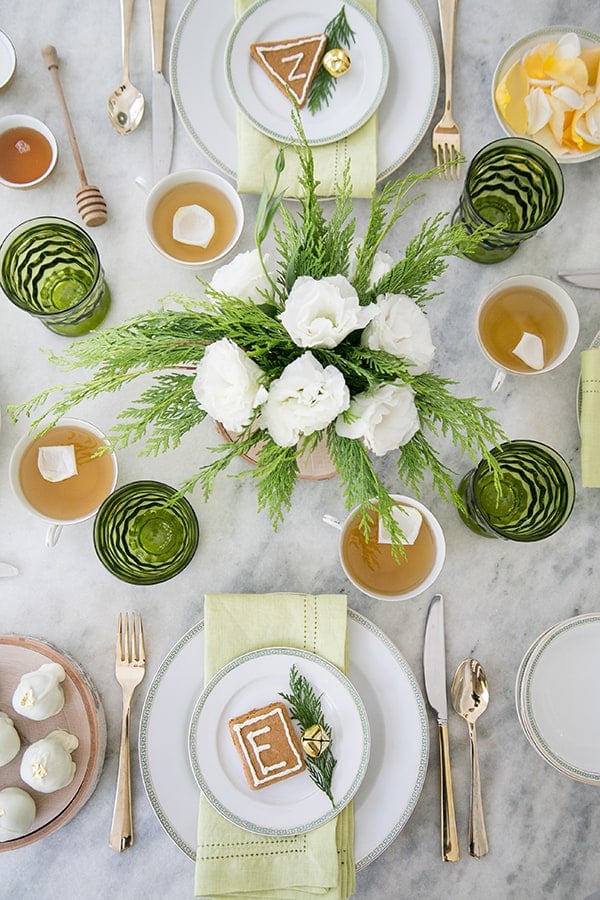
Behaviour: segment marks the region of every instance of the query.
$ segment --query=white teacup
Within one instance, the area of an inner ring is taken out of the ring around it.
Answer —
[[[197,269],[212,266],[225,257],[238,243],[244,224],[244,211],[240,197],[231,184],[223,177],[207,170],[192,169],[173,173],[160,180],[150,191],[146,203],[144,216],[146,232],[154,248],[166,258],[181,265]],[[200,238],[206,242],[206,234],[196,229],[206,227],[206,214],[213,219],[214,231],[205,246],[194,242]],[[138,177],[137,183],[144,188],[144,180]],[[173,234],[174,226],[178,237]],[[179,219],[174,223],[176,214]]]
[[[43,182],[51,173],[55,167],[58,157],[58,146],[54,135],[45,123],[34,117],[23,114],[12,114],[0,118],[0,141],[7,141],[0,156],[0,184],[15,189],[26,189],[34,187]]]
[[[496,284],[483,300],[478,309],[476,323],[477,335],[482,352],[497,368],[491,387],[494,392],[501,387],[508,373],[520,375],[538,375],[552,370],[565,361],[575,347],[579,332],[579,318],[574,302],[564,289],[549,279],[536,275],[514,275],[506,278]]]
[[[95,426],[83,420],[72,418],[63,418],[51,429],[37,439],[30,434],[23,435],[14,448],[9,463],[9,481],[14,494],[27,510],[49,525],[46,534],[46,545],[51,548],[58,542],[63,526],[77,524],[94,516],[103,501],[115,489],[118,473],[117,460],[114,452],[110,450],[94,455],[102,445],[108,446],[105,435]],[[62,480],[52,481],[43,477],[38,467],[38,446],[55,446],[74,445],[78,473]]]
[[[378,543],[378,529],[377,522],[367,544],[358,530],[358,508],[353,509],[343,523],[330,516],[323,516],[325,522],[341,530],[339,545],[339,557],[344,572],[353,585],[367,595],[379,600],[394,601],[410,599],[426,591],[437,579],[444,565],[446,548],[444,534],[438,521],[428,509],[416,499],[400,495],[392,495],[399,505],[417,510],[423,518],[414,544],[405,545],[406,558],[397,562],[392,556],[390,543]],[[399,522],[402,528],[402,519],[400,515]]]

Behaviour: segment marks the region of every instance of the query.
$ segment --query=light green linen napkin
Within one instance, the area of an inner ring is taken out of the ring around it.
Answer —
[[[320,182],[317,192],[320,196],[332,197],[348,159],[350,162],[350,175],[354,197],[370,197],[376,184],[377,172],[377,112],[361,128],[342,140],[313,148],[316,179]],[[238,170],[237,183],[239,192],[261,193],[265,177],[270,185],[275,177],[275,162],[280,144],[254,128],[242,113],[237,111]],[[292,148],[285,152],[286,165],[279,184],[279,190],[286,189],[287,196],[298,197],[301,189],[299,179],[300,169],[297,156]],[[256,0],[234,0],[235,20]],[[375,19],[377,8],[377,0],[362,0],[362,5]],[[290,38],[301,35],[281,35]],[[328,24],[324,20],[323,27]]]
[[[334,819],[308,834],[289,837],[263,836],[244,831],[221,817],[201,796],[198,823],[198,842],[195,875],[195,896],[233,900],[300,900],[317,896],[337,900],[349,897],[355,891],[354,836],[352,803]],[[248,652],[270,646],[287,646],[309,651],[329,660],[343,671],[347,671],[347,603],[344,595],[267,594],[263,595],[207,595],[205,599],[205,682],[231,660]]]
[[[581,439],[581,459],[582,483],[584,487],[600,487],[600,349],[593,348],[582,351],[581,356],[581,408],[580,417]]]

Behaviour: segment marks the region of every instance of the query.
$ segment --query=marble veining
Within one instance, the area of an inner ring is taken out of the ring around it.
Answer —
[[[389,848],[357,876],[357,900],[441,900],[445,898],[596,900],[600,897],[600,806],[595,787],[572,781],[550,767],[525,740],[514,709],[514,683],[520,661],[532,641],[550,625],[579,613],[599,611],[595,587],[598,572],[597,491],[581,489],[575,403],[580,351],[590,344],[600,325],[599,293],[572,288],[582,326],[576,351],[559,369],[535,379],[508,378],[499,394],[490,394],[492,368],[479,352],[473,326],[478,302],[495,282],[511,274],[538,273],[554,279],[559,268],[598,266],[599,208],[595,186],[600,160],[564,167],[566,197],[557,218],[507,262],[488,267],[454,259],[437,285],[444,293],[429,306],[436,347],[435,370],[461,384],[455,390],[491,404],[508,435],[547,441],[563,454],[573,467],[579,492],[572,517],[559,534],[539,544],[523,546],[475,537],[425,484],[422,497],[442,523],[448,544],[447,562],[434,588],[445,594],[448,677],[462,658],[475,653],[489,673],[491,705],[477,727],[490,854],[479,862],[468,857],[466,845],[469,783],[467,730],[452,711],[449,719],[455,792],[462,857],[458,864],[441,863],[439,848],[439,775],[435,724],[430,714],[432,753],[423,792],[407,825]],[[85,665],[101,694],[108,721],[108,754],[98,788],[83,810],[66,827],[31,847],[0,855],[0,897],[60,896],[68,900],[93,900],[101,896],[182,900],[193,896],[193,866],[162,830],[148,802],[134,761],[133,781],[136,844],[119,856],[108,847],[117,763],[121,696],[114,675],[114,639],[118,610],[136,608],[143,614],[149,658],[147,680],[137,694],[133,710],[133,749],[144,690],[171,645],[202,617],[203,593],[266,591],[347,592],[350,606],[374,621],[396,643],[423,687],[421,649],[429,593],[402,605],[368,600],[347,582],[337,561],[337,533],[320,522],[323,512],[343,516],[343,500],[336,480],[299,484],[291,512],[276,534],[257,506],[251,481],[221,478],[208,505],[192,496],[201,527],[200,550],[185,573],[163,585],[136,588],[117,581],[94,558],[91,522],[67,529],[54,550],[44,547],[45,526],[27,515],[11,495],[7,475],[9,455],[27,423],[11,424],[4,410],[0,435],[1,558],[19,567],[20,576],[0,582],[1,630],[45,637]],[[56,171],[44,185],[32,191],[0,192],[0,238],[22,220],[47,213],[77,220],[74,195],[79,185],[52,86],[39,52],[44,43],[57,45],[62,79],[90,182],[98,183],[109,205],[109,222],[93,232],[113,295],[109,326],[153,306],[170,291],[198,292],[194,276],[158,256],[143,235],[143,194],[133,182],[136,175],[151,176],[151,104],[138,131],[120,137],[109,125],[105,103],[121,72],[119,4],[14,4],[0,3],[0,26],[17,46],[18,70],[12,85],[0,95],[0,115],[24,111],[45,120],[58,137],[60,154]],[[484,4],[460,2],[456,32],[455,111],[467,156],[501,134],[490,104],[492,71],[507,46],[526,32],[550,24],[571,23],[600,33],[600,7],[571,0]],[[46,385],[75,380],[48,363],[47,351],[60,352],[67,344],[1,299],[0,405],[21,401]],[[119,455],[119,483],[146,476],[176,484],[205,461],[218,436],[208,421],[168,456],[142,458],[135,447]],[[398,252],[427,216],[454,209],[462,182],[434,180],[424,185],[422,198],[389,237],[387,250]],[[131,77],[150,101],[150,37],[146,5],[136,4],[131,50]],[[108,430],[128,393],[83,404],[77,414]],[[211,167],[176,120],[173,168]],[[423,170],[432,164],[430,131],[399,174]],[[460,477],[472,464],[442,440],[439,451]],[[186,0],[169,0],[166,38],[170,42]],[[422,0],[422,6],[440,43],[436,0]],[[391,459],[377,463],[389,487],[400,488]],[[252,223],[257,198],[243,197],[248,223]],[[252,229],[247,226],[239,249],[252,248]],[[366,202],[355,205],[360,225],[366,219]]]

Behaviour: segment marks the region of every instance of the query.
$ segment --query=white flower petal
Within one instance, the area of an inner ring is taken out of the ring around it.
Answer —
[[[208,346],[202,359],[197,366],[197,374],[193,384],[193,391],[200,406],[209,415],[223,424],[226,429],[239,432],[250,423],[256,407],[267,400],[267,394],[262,382],[264,374],[260,367],[252,360],[233,342],[228,339],[222,339]]]
[[[548,97],[540,88],[536,88],[525,97],[525,103],[527,110],[527,134],[535,134],[549,122],[552,110]]]
[[[554,56],[559,59],[566,59],[578,57],[581,52],[581,43],[578,35],[572,32],[568,32],[562,36],[557,43]]]
[[[551,100],[557,100],[564,110],[574,110],[579,109],[583,106],[584,100],[582,95],[572,88],[566,85],[554,85],[551,90]]]

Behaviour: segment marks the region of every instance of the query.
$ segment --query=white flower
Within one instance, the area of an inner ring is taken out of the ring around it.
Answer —
[[[394,259],[387,251],[377,250],[374,255],[373,263],[369,277],[369,287],[373,288],[383,276],[389,272],[394,266]],[[360,245],[358,241],[353,241],[350,249],[349,272],[349,280],[352,281],[356,273],[357,265],[357,258],[356,254]]]
[[[324,368],[309,350],[286,367],[279,378],[274,380],[270,386],[267,401],[261,411],[261,422],[278,445],[286,447],[295,445],[301,435],[308,435],[326,427],[343,411],[349,407],[350,395],[341,372],[331,365]]]
[[[258,249],[237,254],[232,261],[216,270],[210,282],[211,287],[218,291],[231,296],[257,304],[265,302],[264,292],[272,295],[272,287],[260,263],[260,258]],[[268,269],[269,255],[265,253],[264,258],[265,265]]]
[[[411,374],[421,374],[428,369],[435,352],[435,348],[431,340],[431,333],[426,315],[412,299],[404,295],[385,294],[377,298],[376,306],[377,312],[375,317],[365,329],[361,337],[362,345],[374,350],[383,350],[395,356],[404,358],[411,369]]]
[[[209,415],[223,424],[226,429],[239,432],[250,422],[254,409],[266,400],[267,392],[260,382],[264,374],[260,367],[243,352],[234,342],[225,338],[209,345],[197,367],[197,374],[193,384],[193,390],[200,406]]]
[[[411,387],[407,385],[386,383],[370,393],[363,393],[355,396],[350,404],[347,422],[342,415],[336,420],[336,432],[341,436],[355,439],[362,438],[367,448],[378,456],[382,456],[408,442],[420,428],[418,413],[414,401],[414,393]]]
[[[308,276],[300,276],[295,282],[287,298],[284,311],[279,318],[295,343],[301,347],[320,347],[331,348],[336,347],[350,332],[364,327],[376,312],[372,303],[367,307],[360,307],[358,294],[343,275],[335,275],[318,280]]]

